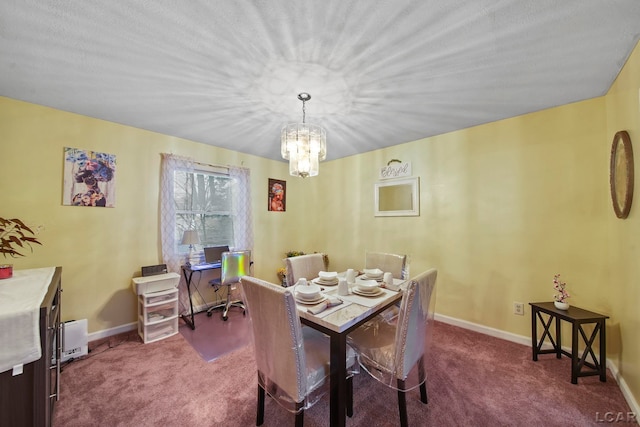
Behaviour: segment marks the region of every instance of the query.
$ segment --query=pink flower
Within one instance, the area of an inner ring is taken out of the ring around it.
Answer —
[[[566,283],[561,281],[559,278],[560,278],[560,274],[556,274],[553,279],[554,287],[558,292],[559,293],[554,294],[554,300],[560,302],[565,302],[566,299],[570,298],[570,294],[565,290]]]

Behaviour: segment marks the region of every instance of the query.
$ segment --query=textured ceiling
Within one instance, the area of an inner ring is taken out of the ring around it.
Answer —
[[[0,95],[268,158],[279,159],[279,134],[283,124],[302,120],[302,105],[296,94],[307,91],[313,96],[306,106],[307,121],[327,128],[328,159],[339,158],[605,94],[640,37],[640,1],[636,0],[268,0],[139,0],[117,1],[95,0],[1,0],[0,5]]]

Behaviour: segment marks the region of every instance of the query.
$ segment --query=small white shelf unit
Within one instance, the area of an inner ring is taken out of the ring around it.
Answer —
[[[178,333],[178,288],[174,288],[165,290],[145,293],[138,295],[138,332],[140,336],[145,344],[163,339],[169,337]]]

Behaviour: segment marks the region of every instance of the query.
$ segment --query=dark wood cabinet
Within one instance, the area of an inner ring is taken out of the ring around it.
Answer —
[[[62,267],[56,267],[50,284],[40,307],[39,315],[40,340],[42,351],[42,357],[34,362],[24,365],[22,374],[14,376],[11,370],[4,372],[0,374],[0,427],[51,426],[54,406],[59,397],[60,363],[62,346],[61,315],[61,279]]]

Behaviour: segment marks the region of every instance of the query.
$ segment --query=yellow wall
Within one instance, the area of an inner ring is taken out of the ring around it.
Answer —
[[[605,247],[606,253],[606,263],[599,281],[599,292],[612,317],[609,330],[613,343],[619,351],[614,357],[621,374],[636,397],[640,396],[640,341],[638,332],[640,328],[640,318],[638,307],[640,299],[640,247],[637,242],[640,235],[640,171],[638,160],[640,155],[640,86],[640,44],[638,44],[606,96],[606,124],[608,149],[616,132],[624,129],[629,133],[634,149],[635,163],[635,198],[628,218],[624,220],[618,219],[609,211],[604,224],[607,237]]]
[[[640,52],[637,47],[609,93],[605,96],[321,164],[320,176],[306,180],[288,177],[285,164],[0,97],[0,173],[1,217],[19,217],[31,224],[45,224],[46,230],[39,236],[45,246],[35,248],[34,254],[14,262],[18,269],[62,264],[64,271],[64,318],[88,318],[91,332],[135,321],[135,306],[129,282],[140,266],[160,262],[158,227],[158,182],[161,152],[184,154],[210,163],[242,165],[251,168],[256,242],[254,250],[256,276],[272,281],[286,250],[321,251],[329,254],[332,271],[362,266],[366,249],[410,254],[412,275],[431,267],[438,267],[437,313],[524,336],[530,335],[530,310],[523,316],[512,315],[513,303],[551,300],[553,275],[560,272],[572,296],[570,303],[608,315],[608,355],[621,371],[622,379],[634,396],[640,396],[640,345],[637,310],[640,248],[634,243],[640,227],[638,208],[633,206],[628,220],[617,219],[611,206],[608,181],[609,152],[614,132],[626,128],[634,141],[640,140],[639,122]],[[111,210],[61,206],[62,149],[65,145],[118,155],[117,207]],[[376,218],[373,214],[373,185],[378,179],[378,169],[392,159],[412,162],[413,175],[420,177],[421,216]],[[287,213],[266,212],[268,177],[287,180]]]
[[[608,357],[617,365],[623,381],[635,397],[640,394],[640,340],[637,336],[640,268],[640,249],[635,242],[640,231],[638,208],[632,208],[628,220],[617,219],[612,208],[609,186],[609,162],[612,137],[620,129],[629,131],[632,141],[640,141],[640,46],[636,48],[625,67],[606,96],[433,137],[323,164],[318,178],[305,183],[305,187],[288,206],[300,213],[291,224],[300,229],[315,229],[317,233],[301,233],[299,249],[326,251],[332,260],[332,271],[362,265],[365,249],[410,254],[412,275],[431,267],[438,267],[437,313],[524,336],[530,336],[530,309],[525,316],[513,315],[513,302],[551,301],[553,275],[559,273],[568,284],[572,304],[611,316],[607,324]],[[392,159],[412,162],[413,176],[420,176],[421,216],[415,217],[376,218],[373,214],[373,188],[379,169]]]
[[[90,333],[136,322],[136,303],[131,288],[131,278],[139,274],[141,266],[162,263],[159,233],[159,185],[161,153],[166,152],[189,156],[208,163],[243,166],[251,169],[254,222],[257,236],[254,248],[255,273],[276,281],[275,271],[282,263],[273,253],[285,253],[290,232],[279,213],[267,212],[267,178],[287,179],[288,170],[285,164],[172,137],[0,97],[0,217],[21,219],[31,226],[43,226],[44,230],[37,237],[42,243],[24,258],[8,259],[0,258],[0,262],[12,262],[16,269],[63,266],[63,320],[87,318]],[[115,154],[117,158],[116,208],[88,208],[62,205],[63,151],[64,146]],[[201,288],[207,298],[207,277],[203,275]]]

